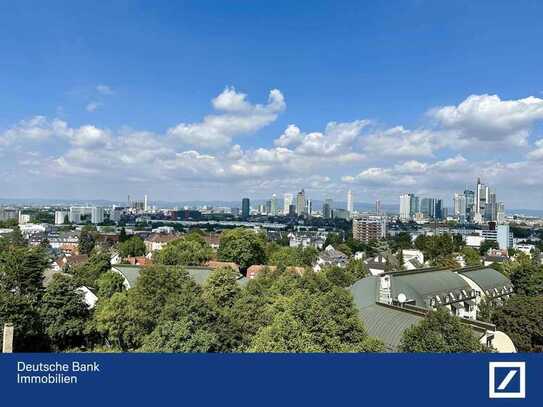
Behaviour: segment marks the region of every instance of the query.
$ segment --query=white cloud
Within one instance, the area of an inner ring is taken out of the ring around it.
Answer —
[[[531,160],[539,160],[543,161],[543,139],[540,139],[535,142],[535,146],[536,148],[528,153],[528,158]]]
[[[498,95],[472,95],[456,106],[444,106],[430,110],[429,115],[435,119],[443,128],[454,131],[454,135],[460,139],[494,143],[504,143],[516,146],[525,146],[531,131],[535,123],[543,119],[543,99],[531,96],[523,99],[511,100],[501,100]]]
[[[167,131],[169,136],[185,145],[211,149],[217,149],[228,145],[235,137],[252,134],[275,121],[279,113],[285,109],[286,105],[283,96],[279,90],[274,89],[269,92],[267,104],[263,105],[259,104],[253,105],[248,102],[245,94],[236,92],[234,88],[226,88],[222,93],[211,101],[215,109],[223,113],[206,116],[201,123],[181,123]]]
[[[102,84],[100,84],[96,86],[96,88],[97,92],[103,95],[110,95],[114,94],[114,93],[110,86]]]
[[[101,103],[97,102],[91,102],[87,104],[85,108],[88,112],[94,112],[99,109],[102,105]]]

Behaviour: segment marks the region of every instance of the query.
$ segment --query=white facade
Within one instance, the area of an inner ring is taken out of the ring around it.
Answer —
[[[95,224],[103,223],[104,219],[104,208],[100,207],[93,207],[91,210],[91,221],[94,225]]]
[[[55,224],[58,225],[64,224],[65,218],[68,213],[67,211],[55,211]]]
[[[353,214],[354,206],[353,195],[351,190],[349,188],[347,195],[347,210],[351,216],[352,212]]]
[[[290,193],[286,193],[284,194],[283,209],[283,213],[284,215],[288,215],[289,213],[289,208],[291,204],[292,206],[293,200],[293,195]]]

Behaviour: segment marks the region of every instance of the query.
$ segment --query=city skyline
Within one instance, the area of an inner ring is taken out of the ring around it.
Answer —
[[[303,12],[283,3],[276,9],[255,5],[229,11],[205,5],[158,5],[151,18],[143,19],[138,5],[101,7],[60,3],[29,8],[15,5],[10,13],[0,14],[0,31],[6,62],[0,66],[0,105],[6,106],[0,118],[0,171],[3,181],[2,198],[103,199],[123,201],[128,194],[164,201],[270,199],[275,192],[280,203],[284,194],[305,190],[313,201],[354,193],[355,202],[396,204],[398,196],[406,192],[443,198],[450,208],[453,196],[478,177],[498,190],[507,208],[542,209],[543,197],[543,112],[543,85],[537,68],[543,60],[539,52],[524,52],[517,58],[519,48],[538,46],[535,31],[542,31],[534,10],[526,10],[512,22],[509,6],[490,7],[460,2],[440,8],[423,2],[407,2],[393,10],[381,5],[352,5],[352,13],[335,14],[333,4],[320,4]],[[463,15],[463,29],[459,31],[452,23],[443,25],[439,17],[445,10],[451,17]],[[263,30],[251,37],[263,20],[273,27],[281,22],[282,32]],[[28,29],[24,36],[8,35],[24,22]],[[487,34],[484,38],[472,38],[482,23]],[[214,21],[214,34],[202,27],[207,21]],[[468,56],[476,54],[485,65],[481,66]],[[329,24],[329,15],[337,16],[337,26]],[[117,14],[125,17],[116,24],[110,24]],[[507,30],[495,22],[508,21]],[[543,4],[531,6],[543,12]],[[96,24],[85,22],[92,15]]]

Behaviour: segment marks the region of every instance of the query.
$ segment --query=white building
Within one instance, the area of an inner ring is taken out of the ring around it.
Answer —
[[[100,207],[92,207],[91,212],[91,221],[93,224],[97,224],[105,222],[104,221],[104,208]]]
[[[18,222],[21,226],[21,224],[26,224],[30,222],[30,215],[26,214],[19,213],[19,217]]]
[[[293,195],[290,193],[285,193],[284,196],[283,209],[283,213],[284,215],[288,215],[290,206],[291,205],[293,204]]]
[[[68,215],[68,212],[66,211],[55,211],[55,224],[58,225],[64,224],[66,216]]]
[[[354,204],[352,191],[349,188],[347,195],[347,211],[348,211],[350,215],[352,215],[354,208]]]

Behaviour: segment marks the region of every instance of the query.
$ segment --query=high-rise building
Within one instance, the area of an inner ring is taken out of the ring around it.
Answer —
[[[420,201],[420,205],[419,212],[422,213],[425,217],[430,218],[434,218],[435,216],[435,212],[436,200],[433,198],[422,198]]]
[[[250,202],[249,198],[243,198],[242,201],[242,218],[245,219],[249,218],[250,212]]]
[[[496,222],[499,224],[503,224],[505,221],[505,207],[503,202],[499,202],[497,205],[497,211]]]
[[[273,194],[271,200],[270,210],[270,214],[273,216],[277,216],[278,214],[277,199],[276,194]]]
[[[414,214],[418,212],[418,199],[413,193],[407,193],[409,194],[404,194],[400,196],[400,220],[404,221],[408,221],[413,218]]]
[[[81,223],[82,209],[83,208],[77,207],[70,207],[69,214],[69,219],[70,223],[77,224]]]
[[[55,211],[55,223],[56,225],[60,225],[65,223],[66,215],[67,217],[68,213],[67,211]]]
[[[289,215],[289,211],[290,205],[294,204],[293,203],[293,195],[290,193],[285,193],[284,196],[283,207],[283,211],[284,215]]]
[[[146,193],[144,196],[144,211],[147,211],[148,209],[148,197]]]
[[[94,224],[98,224],[103,223],[104,219],[104,208],[100,207],[92,207],[91,210],[91,222]]]
[[[382,208],[381,207],[381,202],[380,200],[376,200],[375,205],[375,211],[378,216],[381,215]]]
[[[456,193],[454,194],[453,203],[453,212],[454,216],[458,218],[461,221],[465,221],[467,212],[466,198],[465,194],[461,193]]]
[[[464,194],[466,202],[466,220],[471,222],[473,219],[475,212],[475,192],[467,189],[465,191],[464,189]]]
[[[323,218],[327,219],[331,219],[332,217],[333,200],[329,198],[324,201],[323,208],[322,213],[323,211]]]
[[[306,203],[305,192],[303,188],[301,191],[297,193],[296,200],[296,215],[301,216],[305,214],[306,207]]]
[[[354,210],[354,204],[352,190],[349,189],[347,195],[347,211],[350,213],[348,214],[352,214]]]
[[[386,217],[382,216],[364,216],[364,217],[353,218],[353,239],[367,243],[374,240],[378,240],[386,237]]]
[[[307,199],[306,202],[305,209],[305,213],[307,216],[311,216],[313,211],[312,210],[312,203],[311,199]]]
[[[486,205],[489,200],[489,187],[481,183],[480,178],[478,178],[477,181],[475,201],[475,213],[480,215],[480,217],[484,218],[485,214]]]
[[[498,245],[501,250],[504,250],[509,249],[513,247],[513,236],[511,232],[510,233],[510,228],[508,224],[497,225],[497,238],[496,238]]]

